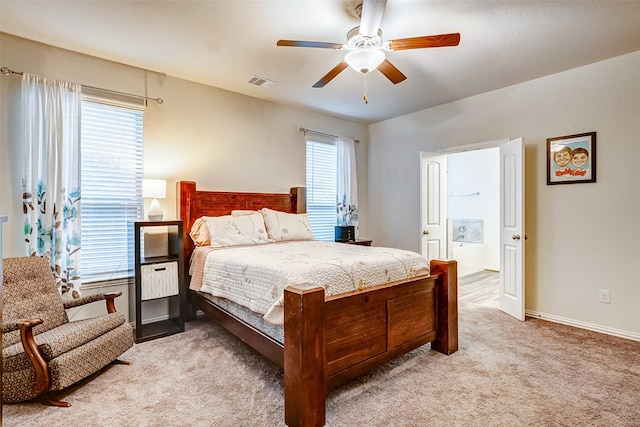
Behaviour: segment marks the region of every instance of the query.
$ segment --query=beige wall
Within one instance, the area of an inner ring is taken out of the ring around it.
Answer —
[[[195,180],[203,190],[288,192],[291,186],[305,186],[305,151],[304,136],[299,130],[300,126],[361,140],[356,146],[357,166],[360,180],[361,228],[366,230],[368,130],[365,125],[290,106],[285,106],[196,83],[56,48],[0,33],[0,63],[11,69],[118,91],[164,98],[164,104],[150,102],[145,112],[144,141],[144,165],[145,177],[167,179],[167,199],[160,201],[166,219],[175,219],[175,182],[179,180]],[[20,139],[20,77],[0,76],[0,213],[9,215],[9,222],[4,226],[3,256],[19,256],[25,252],[21,230],[21,173],[22,155]]]
[[[636,218],[640,207],[639,174],[636,159],[640,158],[640,119],[640,51],[632,54],[379,123],[367,126],[302,109],[275,104],[160,74],[59,49],[0,33],[0,63],[13,69],[109,89],[165,98],[164,105],[150,103],[145,114],[145,176],[168,179],[168,197],[162,203],[166,219],[175,218],[175,180],[196,180],[202,188],[245,191],[287,191],[290,186],[304,185],[304,138],[298,130],[301,126],[361,139],[357,149],[362,236],[374,239],[375,243],[420,251],[419,153],[455,146],[522,136],[526,145],[526,231],[529,237],[526,248],[526,307],[529,312],[567,323],[640,339],[640,318],[636,310],[640,303],[640,226]],[[20,166],[22,159],[19,130],[20,114],[20,78],[0,76],[0,213],[10,217],[3,231],[3,256],[22,256]],[[598,132],[597,184],[546,186],[545,157],[545,138],[591,131]],[[597,303],[599,288],[611,290],[611,305]]]
[[[529,237],[526,246],[526,309],[530,313],[567,323],[633,338],[640,339],[640,222],[637,217],[640,206],[640,169],[638,162],[640,155],[640,51],[627,55],[382,122],[370,126],[369,171],[369,211],[373,213],[369,226],[376,231],[371,237],[379,244],[420,251],[419,156],[420,151],[437,151],[449,147],[523,136],[525,143],[525,198],[526,233]],[[546,186],[546,138],[597,131],[597,183]],[[598,303],[598,289],[610,289],[611,304]]]

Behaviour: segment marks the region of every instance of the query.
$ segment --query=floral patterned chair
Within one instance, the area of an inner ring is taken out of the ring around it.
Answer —
[[[38,397],[42,403],[58,406],[71,406],[66,402],[62,402],[51,398],[50,392],[61,390],[96,372],[116,359],[133,345],[133,334],[131,325],[127,322],[123,314],[116,312],[114,300],[121,292],[93,295],[63,302],[58,290],[47,258],[33,257],[3,258],[2,351],[2,403],[20,402]],[[70,322],[65,309],[99,300],[106,300],[107,314],[99,317]]]

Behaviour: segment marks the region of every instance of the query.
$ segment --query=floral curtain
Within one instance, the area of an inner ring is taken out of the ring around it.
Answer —
[[[79,264],[80,254],[80,156],[79,149],[81,85],[48,79],[24,73],[22,80],[22,106],[24,149],[23,204],[25,241],[29,255],[48,256],[61,294],[68,298],[78,297],[80,290]]]
[[[356,235],[358,235],[358,211],[357,188],[357,180],[355,154],[355,141],[347,138],[339,138],[337,141],[337,225],[347,226],[351,225],[355,227]]]

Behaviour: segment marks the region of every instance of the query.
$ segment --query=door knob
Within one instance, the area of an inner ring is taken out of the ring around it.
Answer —
[[[422,234],[424,235],[428,235],[430,234],[428,230],[423,230]]]
[[[519,240],[521,239],[520,235],[516,234],[515,233],[512,237],[513,240]]]

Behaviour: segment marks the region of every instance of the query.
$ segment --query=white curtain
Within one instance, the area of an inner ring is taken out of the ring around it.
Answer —
[[[80,256],[80,159],[79,149],[81,86],[73,83],[53,80],[24,73],[22,80],[22,107],[24,150],[23,203],[25,241],[29,255],[45,256],[49,258],[61,294],[66,297],[78,297],[80,289],[79,264]]]
[[[337,141],[337,225],[351,225],[355,226],[356,236],[358,235],[358,211],[357,188],[357,180],[355,150],[355,141],[347,138],[339,138]]]

